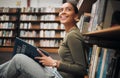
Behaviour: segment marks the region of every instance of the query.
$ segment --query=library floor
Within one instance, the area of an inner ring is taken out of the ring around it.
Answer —
[[[11,58],[12,54],[13,53],[7,52],[0,52],[0,64],[1,64],[7,61]]]

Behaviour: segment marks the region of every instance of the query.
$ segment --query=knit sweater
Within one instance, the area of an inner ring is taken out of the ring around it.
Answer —
[[[79,78],[83,78],[83,77],[86,72],[86,65],[87,67],[85,60],[84,51],[82,46],[83,38],[78,28],[75,28],[73,29],[67,33],[61,45],[60,46],[59,50],[58,51],[59,54],[61,58],[61,62],[59,66],[58,70],[63,77],[64,78],[74,78],[78,77]]]

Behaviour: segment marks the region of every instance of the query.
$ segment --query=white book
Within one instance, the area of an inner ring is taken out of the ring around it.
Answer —
[[[93,45],[93,48],[91,57],[90,62],[89,72],[88,75],[89,73],[89,78],[92,78],[93,68],[95,57],[95,53],[98,46],[97,45]]]
[[[103,57],[102,64],[100,74],[100,78],[102,78],[103,74],[104,67],[106,58],[107,53],[107,49],[105,47],[104,49]]]
[[[95,53],[93,66],[92,74],[92,78],[95,78],[96,71],[98,63],[99,54],[100,54],[101,47],[97,47]]]

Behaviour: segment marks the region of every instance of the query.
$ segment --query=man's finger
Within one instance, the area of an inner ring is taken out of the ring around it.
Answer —
[[[42,50],[41,52],[37,47],[37,50],[41,56],[46,56],[43,52],[42,54]]]

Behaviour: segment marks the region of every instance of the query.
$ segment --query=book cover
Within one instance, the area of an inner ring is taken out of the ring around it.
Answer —
[[[38,61],[40,60],[34,59],[36,56],[41,56],[37,50],[37,47],[36,47],[32,45],[17,37],[16,37],[14,46],[13,55],[14,57],[14,55],[19,53],[24,54],[28,56],[33,59],[41,65],[43,65]],[[49,56],[49,53],[48,52],[44,50],[39,48],[39,50],[45,54],[47,56]]]

